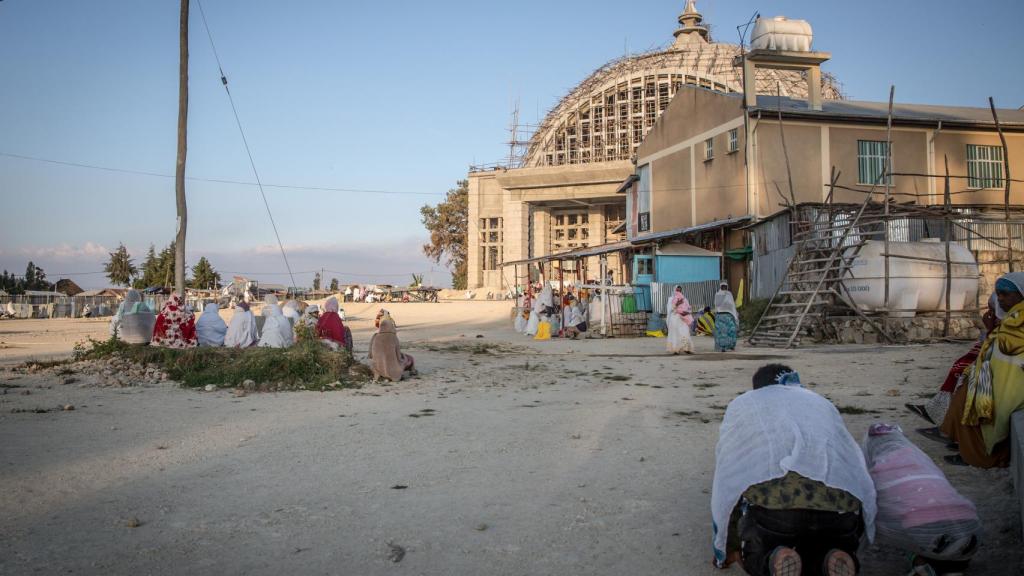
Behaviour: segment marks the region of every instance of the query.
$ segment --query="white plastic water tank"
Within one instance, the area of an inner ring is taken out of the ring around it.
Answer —
[[[937,239],[927,239],[920,242],[889,242],[890,310],[940,311],[945,309],[946,268],[945,261],[945,244]],[[885,309],[885,272],[884,241],[867,241],[853,261],[851,268],[852,277],[843,281],[854,302],[860,309],[868,311],[881,311]],[[978,290],[979,268],[971,252],[959,244],[950,244],[951,275],[950,309],[956,311],[975,306]],[[912,317],[916,314],[912,312],[893,312],[894,317]],[[935,261],[914,260],[897,256],[912,256],[931,259]]]
[[[791,20],[781,15],[770,19],[764,18],[758,18],[754,26],[751,39],[751,48],[756,49],[807,52],[811,51],[813,36],[811,25],[805,20]]]

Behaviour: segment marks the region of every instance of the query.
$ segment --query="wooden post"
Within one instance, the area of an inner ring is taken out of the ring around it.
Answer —
[[[186,297],[185,286],[185,249],[187,222],[187,211],[185,191],[185,175],[187,148],[188,84],[188,44],[189,0],[181,0],[179,44],[179,98],[177,136],[177,153],[175,183],[177,218],[177,229],[175,249],[175,286],[184,302]]]
[[[888,309],[890,308],[890,271],[889,208],[891,189],[892,158],[892,147],[891,136],[894,93],[895,87],[891,84],[888,107],[886,140],[887,146],[885,172],[883,176],[885,180],[884,215],[883,223],[884,229],[884,304],[886,311],[885,320],[887,321],[889,317]],[[888,323],[885,321],[885,328],[888,329]]]
[[[944,191],[944,219],[945,253],[946,279],[945,288],[945,308],[943,336],[948,338],[949,334],[951,316],[950,305],[950,296],[952,277],[952,273],[950,253],[950,245],[952,230],[950,218],[951,202],[950,183],[948,161],[948,156],[944,155],[945,168]]]
[[[990,107],[996,128],[1000,138],[1003,153],[1004,179],[1005,184],[1004,199],[1004,216],[1007,239],[1008,256],[1009,264],[1009,272],[1014,272],[1014,263],[1012,242],[1013,240],[1009,222],[1010,217],[1009,210],[1011,187],[1011,178],[1009,158],[1007,143],[995,108],[993,98],[989,96],[989,101]]]
[[[565,332],[564,328],[565,322],[565,316],[563,303],[565,299],[563,264],[564,261],[558,259],[559,283],[559,295],[557,304],[557,308],[560,319],[560,331],[559,329],[560,337],[564,338]]]

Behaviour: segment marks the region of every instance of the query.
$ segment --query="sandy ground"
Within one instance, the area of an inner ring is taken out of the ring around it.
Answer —
[[[714,354],[711,340],[699,337],[695,357],[665,357],[663,340],[639,339],[534,342],[511,332],[507,303],[389,304],[407,351],[415,355],[421,378],[391,386],[374,385],[361,390],[234,396],[230,391],[196,392],[166,384],[114,389],[6,369],[0,376],[0,574],[70,573],[85,574],[594,574],[742,574],[738,567],[722,572],[711,569],[709,497],[718,424],[728,401],[748,388],[753,370],[771,359],[799,368],[804,381],[839,405],[867,411],[844,416],[858,440],[872,421],[895,421],[909,431],[924,424],[901,407],[937,389],[949,365],[969,344],[898,347],[830,347],[789,351],[744,348],[729,355]],[[943,466],[955,486],[977,503],[987,533],[971,574],[1007,575],[1024,573],[1020,520],[1008,473]],[[69,353],[76,339],[106,336],[102,321],[0,321],[0,364]],[[902,552],[872,544],[862,553],[865,575],[906,574]],[[376,306],[346,305],[360,355],[364,354]],[[65,404],[76,409],[43,413],[11,412]],[[938,460],[942,446],[922,439],[919,444]],[[478,343],[498,344],[497,353],[472,354]]]

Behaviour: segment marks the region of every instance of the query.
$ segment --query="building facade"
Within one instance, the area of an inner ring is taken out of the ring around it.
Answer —
[[[617,191],[635,171],[634,160],[642,143],[680,92],[697,89],[723,95],[739,93],[743,88],[743,68],[735,59],[742,51],[738,45],[714,42],[693,0],[688,0],[669,48],[616,60],[598,69],[563,98],[544,119],[528,143],[524,157],[499,167],[469,171],[468,287],[502,291],[525,282],[531,273],[526,266],[512,270],[502,264],[625,239],[626,197]],[[800,72],[789,70],[766,70],[751,81],[756,91],[806,99],[808,83]],[[834,78],[824,75],[817,79],[814,92],[833,100],[841,96]],[[613,256],[609,263],[614,283],[627,282],[631,264]],[[582,278],[582,271],[568,270]]]
[[[873,188],[880,201],[887,186],[896,202],[940,206],[944,199],[944,175],[948,161],[953,205],[1000,209],[1005,201],[1004,151],[990,109],[895,103],[889,132],[887,103],[724,93],[688,85],[678,93],[637,150],[636,183],[627,188],[628,237],[636,242],[660,235],[692,236],[704,233],[723,250],[749,254],[768,247],[753,245],[748,225],[777,213],[789,205],[831,201],[859,205]],[[1024,110],[997,110],[1006,141],[1011,174],[1024,174]],[[751,276],[750,258],[731,260],[725,275],[734,286]],[[825,53],[786,56],[812,69],[829,57]],[[1024,186],[1014,183],[1009,203],[1024,204]],[[753,52],[752,59],[778,60],[779,54]],[[761,286],[753,296],[770,296],[774,286]],[[893,176],[885,177],[890,141]]]

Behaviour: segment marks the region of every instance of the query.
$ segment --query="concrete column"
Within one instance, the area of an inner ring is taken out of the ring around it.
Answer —
[[[483,282],[480,258],[480,249],[479,240],[480,236],[479,219],[481,200],[481,193],[480,178],[469,177],[468,190],[468,213],[467,236],[467,288],[482,288]]]
[[[745,103],[748,108],[756,107],[757,103],[756,76],[756,65],[748,59],[744,59],[743,64],[744,84],[743,89],[744,93]]]
[[[807,81],[808,101],[810,110],[822,111],[822,100],[821,77],[820,67],[816,66],[812,66],[807,71]]]

